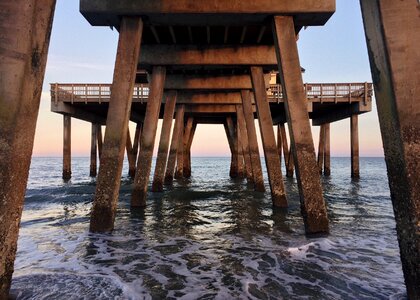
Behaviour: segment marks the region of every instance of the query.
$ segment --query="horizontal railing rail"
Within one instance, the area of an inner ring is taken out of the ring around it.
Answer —
[[[308,101],[325,102],[343,102],[342,100],[350,102],[363,100],[366,102],[373,96],[373,88],[371,83],[308,83],[304,84],[304,88]],[[90,102],[94,101],[100,103],[109,101],[111,93],[111,84],[71,84],[53,83],[51,86],[51,100],[55,102],[61,101],[64,102]],[[147,84],[138,84],[134,86],[133,95],[133,99],[142,102],[148,98],[149,92],[149,88]],[[270,100],[281,102],[283,98],[282,86],[279,84],[271,84],[267,90],[267,94]]]

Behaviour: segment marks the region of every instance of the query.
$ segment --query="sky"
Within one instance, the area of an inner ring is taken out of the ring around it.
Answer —
[[[33,153],[34,156],[62,156],[62,115],[50,112],[50,83],[111,83],[117,47],[118,32],[107,27],[92,27],[79,12],[79,0],[58,0],[55,15],[44,82]],[[301,65],[307,70],[303,75],[304,82],[324,83],[329,82],[372,82],[360,10],[359,1],[337,0],[336,12],[325,26],[311,27],[301,31],[298,43]],[[197,128],[192,148],[192,156],[229,156],[230,153],[223,125],[206,125],[200,124]],[[360,156],[383,156],[383,151],[375,103],[371,112],[359,116],[359,134]],[[331,156],[350,156],[350,121],[347,119],[331,124]],[[90,123],[72,119],[72,156],[88,156],[90,152]],[[313,127],[314,144],[318,146],[319,127]],[[159,121],[155,150],[155,154],[160,133],[161,121]],[[130,123],[130,129],[133,134],[135,125]],[[260,155],[264,154],[260,147]],[[259,129],[256,123],[258,133]],[[261,141],[258,135],[260,145]]]

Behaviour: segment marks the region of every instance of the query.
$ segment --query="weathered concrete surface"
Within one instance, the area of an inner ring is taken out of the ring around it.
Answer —
[[[327,211],[322,192],[319,171],[317,166],[315,152],[309,120],[306,96],[304,92],[296,39],[293,18],[289,16],[275,16],[273,26],[280,76],[284,92],[286,113],[294,158],[301,202],[302,213],[307,234],[329,232]]]
[[[324,153],[324,176],[330,176],[331,174],[331,150],[330,131],[330,125],[331,124],[328,123],[324,124],[324,148],[325,146]]]
[[[358,117],[359,116],[355,115],[350,118],[351,143],[351,177],[356,179],[360,178],[359,159],[359,146],[358,125]]]
[[[238,157],[238,146],[236,132],[236,127],[231,116],[226,117],[225,129],[229,145],[231,152],[231,159],[230,172],[229,174],[231,178],[237,178],[239,174],[238,173],[238,162],[239,164]]]
[[[284,123],[279,125],[282,138],[282,143],[284,158],[286,170],[286,177],[292,178],[294,173],[294,163],[291,148],[289,152],[289,149],[287,137],[287,136],[285,128]]]
[[[71,177],[72,172],[71,171],[71,116],[68,115],[64,115],[63,118],[63,167],[62,178],[65,180],[69,180]]]
[[[127,160],[128,158],[129,169],[128,173],[129,175],[132,179],[135,177],[136,163],[136,159],[133,155],[133,147],[134,143],[132,143],[130,131],[128,126],[127,128],[126,148]]]
[[[181,132],[183,129],[183,122],[184,118],[185,106],[181,105],[177,107],[176,114],[175,123],[172,135],[168,161],[165,175],[164,184],[172,184],[174,176],[175,169],[179,142]]]
[[[238,128],[240,132],[240,134],[242,138],[242,144],[244,160],[245,169],[245,173],[248,183],[249,183],[253,184],[254,182],[251,163],[251,158],[249,148],[248,136],[242,105],[237,105],[237,116]]]
[[[175,110],[176,98],[176,91],[172,91],[172,92],[166,102],[165,107],[162,126],[161,134],[156,162],[153,182],[152,185],[152,192],[163,192],[163,182],[166,169],[166,165],[168,156],[171,128]]]
[[[323,170],[324,159],[325,155],[325,125],[321,125],[320,128],[319,142],[318,149],[318,157],[317,161],[320,174],[322,174]]]
[[[101,159],[102,153],[103,139],[102,132],[102,128],[100,124],[97,124],[97,138],[98,152],[99,160]]]
[[[194,118],[192,117],[188,117],[185,127],[183,139],[183,154],[182,177],[186,178],[185,177],[185,174],[192,171],[187,170],[190,168],[190,159],[191,161],[190,154],[190,150],[189,143],[191,136],[194,124]]]
[[[251,160],[251,165],[254,178],[254,186],[255,190],[260,192],[264,192],[265,190],[264,182],[262,173],[260,156],[258,146],[256,131],[254,121],[254,113],[252,107],[250,91],[248,90],[241,91],[242,102],[242,106],[248,135],[249,149]]]
[[[271,190],[272,201],[274,206],[284,208],[288,206],[282,176],[280,159],[278,155],[270,109],[267,96],[262,68],[253,66],[251,69],[251,76],[257,109],[259,125],[264,152],[264,156]]]
[[[91,143],[90,162],[90,176],[92,177],[96,177],[97,173],[97,128],[97,124],[92,123],[91,126]]]
[[[419,2],[415,0],[398,1],[386,0],[361,1],[362,13],[365,29],[371,69],[374,85],[389,182],[394,210],[402,264],[407,290],[407,294],[410,299],[420,299],[420,154],[420,48],[418,44],[420,33]]]
[[[154,147],[161,103],[163,95],[163,89],[166,73],[165,67],[159,66],[155,66],[153,70],[147,106],[145,116],[143,130],[141,138],[141,147],[138,159],[134,184],[131,200],[131,207],[142,207],[146,206],[147,189],[151,170],[151,166]]]
[[[176,159],[176,165],[174,179],[179,179],[183,178],[183,172],[184,152],[184,141],[185,123],[185,119],[183,119],[182,122],[183,125],[178,134],[179,134],[177,150]]]
[[[16,253],[18,234],[31,158],[36,124],[38,113],[53,17],[55,8],[55,0],[17,0],[15,1],[0,1],[0,162],[0,299],[8,299],[10,286],[14,267],[14,261]]]
[[[141,18],[127,18],[122,18],[116,61],[115,65],[113,83],[108,113],[104,142],[101,157],[101,161],[97,181],[96,191],[91,215],[90,226],[90,230],[94,232],[107,232],[113,229],[120,184],[124,154],[124,150],[126,145],[127,131],[133,91],[136,73],[136,69],[140,46],[143,24]]]
[[[191,176],[191,148],[197,125],[197,122],[194,121],[192,127],[188,141],[186,148],[186,151],[184,155],[184,161],[183,176],[186,178],[190,178]]]
[[[244,157],[243,146],[243,142],[241,132],[239,126],[238,120],[236,120],[235,129],[236,127],[236,135],[237,149],[238,169],[238,177],[240,178],[244,178],[246,174],[245,175]]]

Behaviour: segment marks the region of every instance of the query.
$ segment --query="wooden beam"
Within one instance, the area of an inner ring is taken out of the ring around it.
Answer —
[[[366,105],[363,101],[361,102],[350,103],[344,106],[335,107],[321,114],[314,114],[312,118],[312,126],[318,126],[323,124],[336,122],[342,120],[349,118],[354,115],[362,114],[371,111],[371,101],[367,102]]]
[[[263,72],[262,67],[251,67],[251,75],[257,109],[258,118],[266,165],[271,191],[273,206],[286,208],[288,206],[284,187],[281,169],[281,163],[278,155],[270,109],[265,88]]]
[[[139,54],[143,27],[142,18],[128,17],[122,17],[120,32],[111,96],[109,105],[105,137],[102,152],[101,161],[97,181],[96,191],[91,215],[90,226],[90,230],[94,232],[107,232],[113,230],[117,203],[118,200],[125,146],[126,142],[129,117],[136,74],[136,66]]]
[[[303,89],[303,84],[299,59],[293,17],[289,16],[274,16],[274,26],[273,26],[278,63],[279,72],[282,84],[285,101],[286,112],[295,164],[300,195],[302,211],[306,231],[308,234],[315,233],[328,232],[329,229],[327,211],[323,197],[319,173],[316,161],[315,151],[312,137],[307,108],[307,102],[305,93]]]
[[[258,65],[276,68],[276,58],[274,46],[261,45],[257,46],[249,45],[234,46],[230,45],[209,45],[204,48],[199,46],[191,45],[144,45],[142,49],[139,60],[139,68],[147,68],[154,65],[181,66],[245,66]]]
[[[249,148],[251,160],[251,165],[254,178],[254,186],[255,190],[260,192],[264,192],[265,190],[264,182],[262,172],[261,163],[255,126],[254,119],[254,115],[251,102],[251,96],[249,90],[241,90],[242,105],[247,132],[248,134]]]
[[[153,69],[152,77],[145,117],[143,130],[141,138],[141,147],[137,164],[136,172],[131,200],[131,207],[145,207],[146,205],[147,190],[151,168],[152,159],[154,147],[161,104],[166,71],[165,67],[159,66],[155,66]]]
[[[180,134],[183,129],[183,122],[184,118],[185,106],[181,105],[177,107],[176,114],[175,123],[172,135],[171,144],[170,148],[168,161],[166,170],[164,184],[172,184],[173,180],[176,163]]]
[[[153,192],[163,192],[163,185],[164,177],[166,170],[166,166],[168,155],[169,146],[171,129],[175,110],[176,98],[176,91],[172,91],[165,105],[161,134],[156,162],[154,175],[152,187]]]
[[[420,166],[419,150],[420,146],[420,124],[419,120],[420,110],[420,53],[417,41],[420,34],[419,1],[398,1],[380,0],[370,1],[362,0],[361,5],[373,81],[386,163],[392,202],[395,216],[402,266],[409,299],[420,299],[420,186],[419,182]]]

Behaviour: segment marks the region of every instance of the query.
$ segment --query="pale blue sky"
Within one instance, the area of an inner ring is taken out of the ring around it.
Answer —
[[[79,12],[79,0],[58,0],[51,39],[49,54],[43,90],[43,94],[34,150],[34,155],[61,155],[62,140],[62,121],[61,116],[49,112],[49,83],[56,82],[70,82],[93,83],[97,82],[110,83],[112,79],[118,36],[117,32],[107,27],[92,27]],[[304,82],[371,82],[371,78],[360,10],[359,1],[349,0],[337,0],[337,11],[325,26],[309,28],[301,31],[298,44],[300,53],[301,64],[306,70],[304,77]],[[374,110],[370,113],[360,116],[360,148],[362,156],[383,156],[375,105]],[[193,146],[193,153],[221,155],[230,153],[224,139],[223,146],[213,148],[205,142],[213,134],[216,139],[223,135],[223,128],[215,126],[211,127],[200,126],[197,131],[197,136]],[[349,120],[333,123],[331,130],[332,138],[332,155],[343,156],[349,156]],[[89,155],[89,146],[90,126],[87,122],[73,121],[73,154],[78,155]],[[315,143],[317,142],[318,128],[313,130]],[[207,135],[199,134],[205,131]]]

